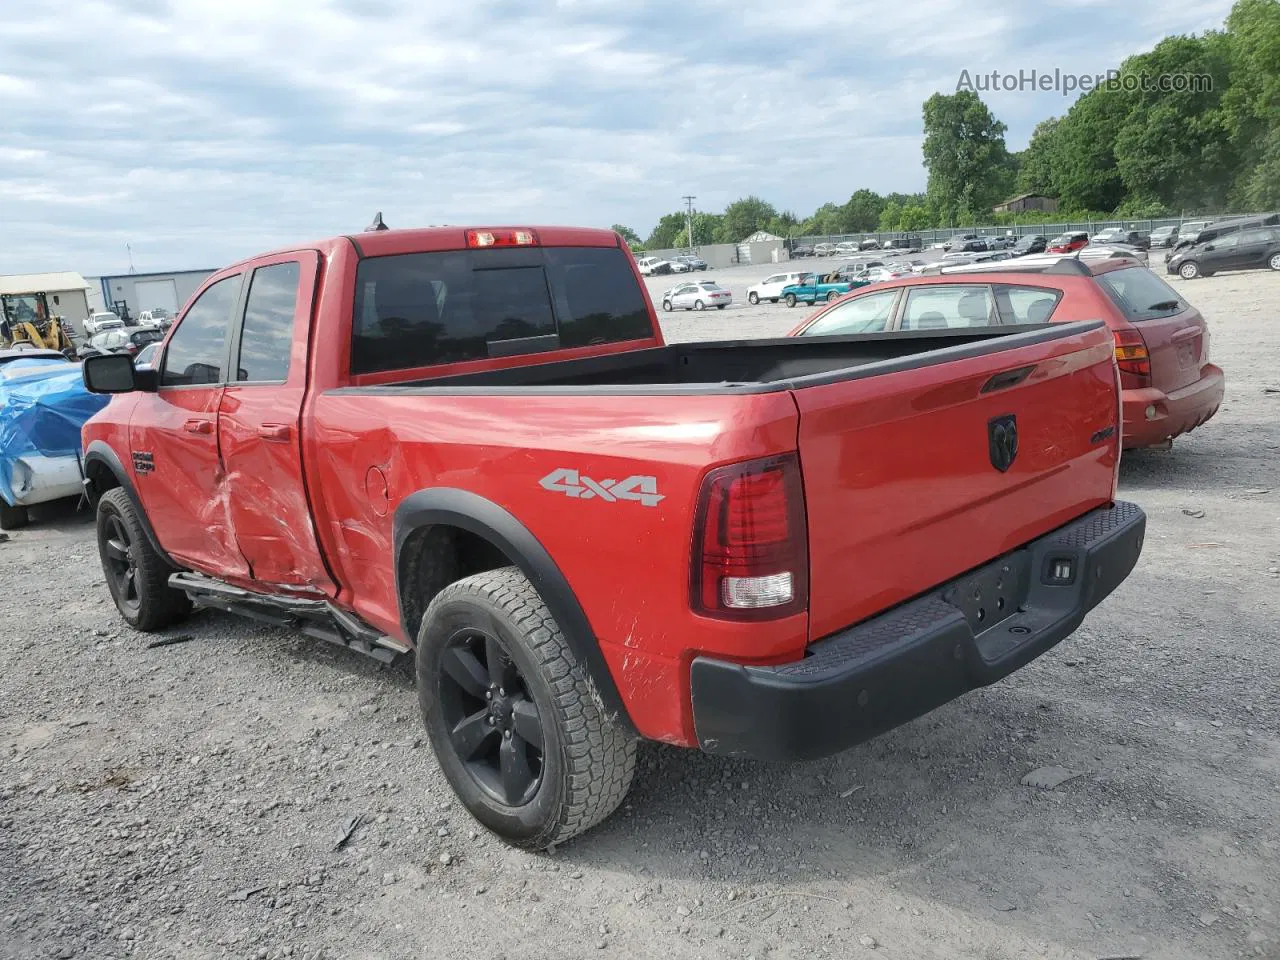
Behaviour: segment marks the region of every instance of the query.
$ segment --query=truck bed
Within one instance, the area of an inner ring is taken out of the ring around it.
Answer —
[[[1101,324],[1097,323],[1046,324],[945,331],[893,332],[842,337],[761,339],[680,343],[591,358],[555,361],[385,385],[345,388],[342,392],[374,393],[525,394],[651,394],[760,393],[803,388],[903,371],[1019,348],[1080,334]]]

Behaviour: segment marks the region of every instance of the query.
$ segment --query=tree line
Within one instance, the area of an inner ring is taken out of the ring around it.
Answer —
[[[923,105],[923,162],[929,178],[924,193],[883,195],[859,188],[842,204],[828,202],[803,219],[752,195],[729,204],[722,213],[694,212],[691,244],[684,210],[663,215],[646,239],[621,224],[613,226],[634,246],[660,249],[740,241],[760,229],[783,237],[922,230],[941,227],[1077,220],[1142,219],[1207,212],[1272,210],[1280,207],[1280,0],[1237,0],[1222,30],[1163,39],[1152,51],[1126,58],[1114,80],[1079,97],[1065,114],[1038,123],[1025,151],[1010,152],[1004,138],[1006,128],[973,90],[934,94]],[[995,214],[991,207],[1016,194],[1041,194],[1059,200],[1056,213]],[[1210,83],[1169,85],[1125,81],[1179,74],[1209,77]]]

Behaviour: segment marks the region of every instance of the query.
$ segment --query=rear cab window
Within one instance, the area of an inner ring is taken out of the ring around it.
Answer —
[[[1188,309],[1188,305],[1173,288],[1145,267],[1134,266],[1099,274],[1096,278],[1101,288],[1130,322],[1137,322],[1170,316]]]
[[[651,338],[653,332],[648,307],[624,250],[610,247],[540,247],[523,249],[475,250],[404,254],[366,258],[358,266],[354,311],[351,372],[356,375]]]

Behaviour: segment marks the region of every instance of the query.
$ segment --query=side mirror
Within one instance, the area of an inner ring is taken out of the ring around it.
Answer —
[[[127,354],[100,354],[85,358],[82,364],[82,375],[85,386],[90,392],[105,394],[126,393],[136,391],[155,391],[158,378],[154,370],[136,370],[131,356]]]
[[[1204,248],[1205,251],[1211,251],[1215,249],[1215,246],[1212,244],[1207,244]]]

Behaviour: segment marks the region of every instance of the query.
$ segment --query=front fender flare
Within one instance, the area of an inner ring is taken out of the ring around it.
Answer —
[[[394,517],[394,541],[397,602],[404,618],[401,553],[406,542],[414,532],[436,525],[454,526],[487,540],[501,550],[530,580],[555,618],[575,656],[587,672],[602,702],[604,712],[634,735],[635,729],[586,614],[564,575],[540,541],[514,516],[503,507],[483,497],[462,489],[441,487],[421,490],[406,497],[397,507]],[[408,624],[404,622],[405,633],[409,635]]]
[[[87,446],[83,457],[86,493],[94,507],[104,490],[95,490],[89,477],[91,465],[100,465],[109,471],[132,500],[145,534],[151,546],[163,561],[175,569],[181,569],[171,559],[161,545],[149,520],[130,473],[125,467],[112,447],[102,440],[94,440]]]

